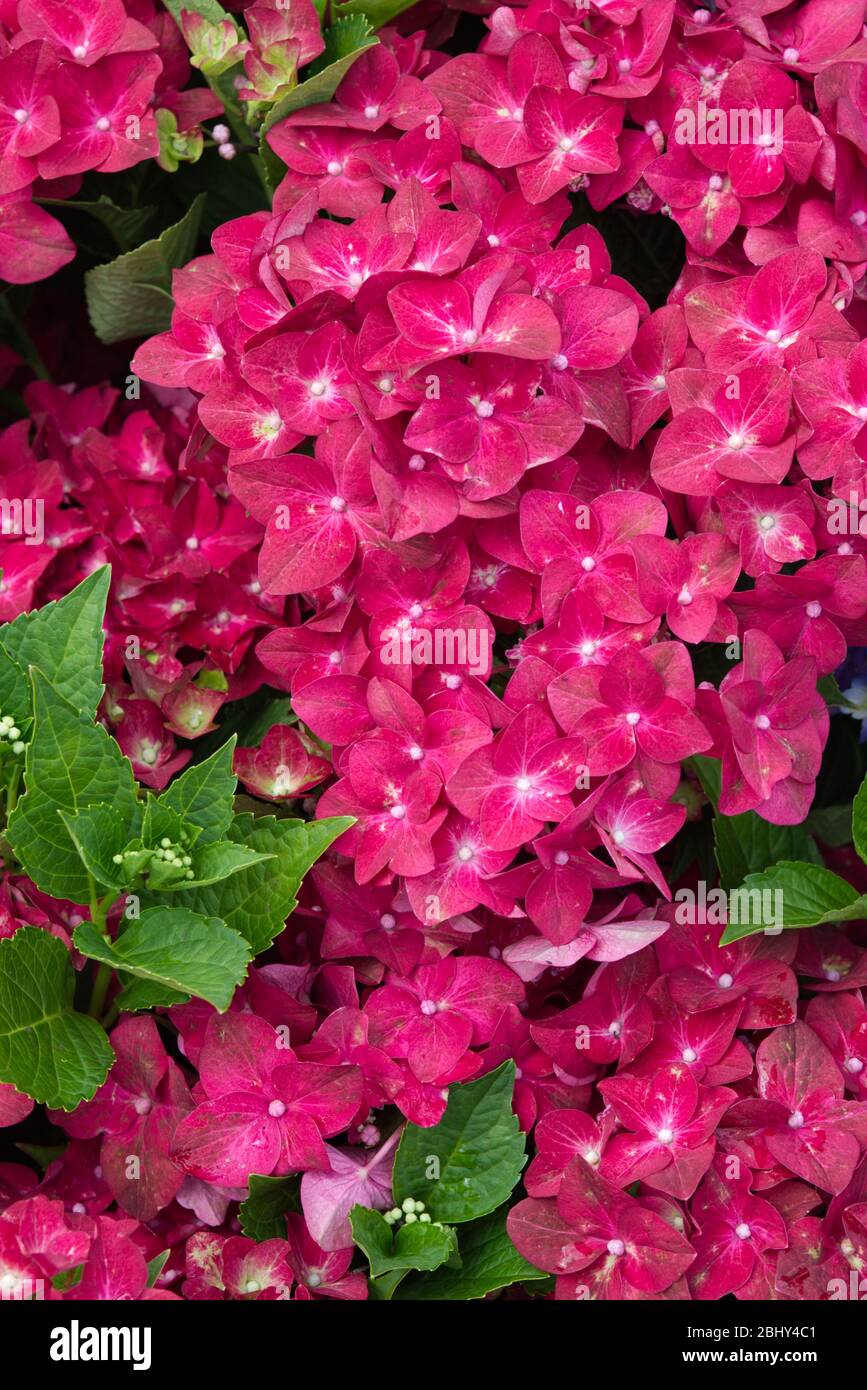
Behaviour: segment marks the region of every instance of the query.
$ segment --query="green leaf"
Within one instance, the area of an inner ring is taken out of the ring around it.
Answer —
[[[105,1032],[96,1020],[73,1011],[75,974],[67,949],[59,939],[38,928],[23,927],[10,938],[0,941],[0,1079],[53,1109],[73,1110],[82,1100],[90,1099],[103,1083],[115,1058]]]
[[[104,692],[102,676],[103,621],[111,576],[110,566],[104,566],[94,572],[66,596],[35,611],[21,615],[0,631],[3,649],[24,672],[30,666],[36,666],[66,700],[79,712],[94,715]],[[3,712],[18,715],[19,711],[4,707]],[[29,713],[29,700],[23,713]]]
[[[219,23],[226,19],[233,18],[216,0],[162,0],[165,6],[180,28],[181,22],[180,17],[182,11],[199,14],[211,23]]]
[[[274,1177],[251,1174],[249,1178],[249,1195],[240,1205],[238,1214],[243,1234],[259,1242],[273,1238],[286,1239],[286,1212],[300,1211],[300,1180],[298,1176]]]
[[[687,761],[687,765],[695,774],[699,780],[705,795],[715,808],[719,799],[721,784],[721,764],[719,760],[700,755],[695,755]]]
[[[205,195],[199,195],[179,222],[168,228],[157,237],[103,265],[96,266],[85,273],[85,288],[89,317],[97,337],[106,345],[133,338],[141,338],[167,330],[170,326],[173,303],[171,295],[171,271],[182,266],[194,255]]]
[[[852,811],[852,840],[855,848],[861,859],[867,862],[867,778],[865,778],[855,796]]]
[[[854,708],[852,702],[843,695],[836,680],[833,675],[827,675],[820,678],[817,684],[818,691],[822,696],[829,707],[843,709]]]
[[[242,937],[218,919],[203,917],[185,908],[156,907],[146,910],[113,941],[104,938],[90,922],[83,923],[75,930],[74,943],[80,952],[146,984],[144,989],[131,983],[121,1002],[121,1008],[136,1009],[145,1007],[142,1001],[154,992],[146,987],[155,986],[161,999],[165,990],[204,999],[223,1013],[230,1005],[235,989],[245,978],[250,955],[249,947]]]
[[[15,1147],[33,1160],[44,1173],[55,1160],[63,1156],[67,1148],[67,1142],[54,1145],[42,1145],[18,1142]]]
[[[271,128],[293,112],[311,105],[330,101],[343,78],[360,54],[378,42],[366,25],[366,36],[359,41],[360,30],[357,25],[357,17],[352,17],[347,21],[338,21],[326,34],[326,50],[309,69],[312,75],[308,77],[272,107],[263,121],[261,132],[263,138]],[[349,50],[344,46],[351,37],[358,43]],[[354,25],[351,34],[347,26],[348,22]]]
[[[309,80],[321,72],[327,71],[337,62],[350,56],[355,57],[360,48],[374,46],[378,41],[371,36],[373,32],[369,22],[363,14],[353,13],[343,17],[335,18],[323,35],[325,44],[323,52],[314,59],[305,72],[305,80]]]
[[[435,1221],[458,1223],[474,1220],[495,1210],[507,1199],[517,1182],[525,1161],[525,1140],[512,1109],[515,1064],[510,1061],[475,1081],[450,1087],[447,1110],[438,1124],[428,1129],[407,1123],[396,1155],[393,1178],[394,1203],[399,1206],[408,1196],[423,1201]]]
[[[149,1261],[147,1263],[147,1288],[153,1288],[154,1287],[160,1274],[171,1256],[171,1249],[166,1249]]]
[[[368,1278],[368,1296],[371,1301],[389,1301],[393,1298],[395,1290],[408,1275],[411,1271],[403,1269],[390,1272],[376,1279]]]
[[[853,840],[853,807],[846,803],[817,808],[811,811],[804,823],[806,829],[820,841],[831,848],[847,847]],[[864,818],[867,822],[867,805],[864,805]]]
[[[127,831],[120,818],[109,805],[98,804],[83,809],[75,815],[61,810],[60,815],[85,867],[99,885],[119,892],[128,882],[124,866],[113,863],[113,856],[122,852],[127,842]]]
[[[332,3],[332,14],[337,18],[353,15],[360,15],[365,17],[374,30],[389,24],[395,18],[415,4],[418,0],[349,0],[344,4]]]
[[[30,718],[31,712],[31,693],[29,681],[26,672],[9,654],[0,641],[0,712],[10,715],[20,723]]]
[[[235,818],[228,832],[229,839],[258,853],[275,855],[274,861],[258,864],[235,875],[220,885],[193,890],[184,898],[198,913],[219,915],[230,927],[244,935],[255,956],[267,948],[284,927],[286,919],[296,904],[299,886],[308,869],[352,822],[350,818],[332,818],[309,822],[245,814]]]
[[[35,667],[32,672],[35,722],[32,739],[27,749],[25,768],[26,794],[20,799],[9,820],[8,838],[20,863],[39,888],[54,897],[81,904],[90,902],[89,875],[60,813],[74,815],[86,808],[100,804],[111,805],[120,824],[131,827],[138,805],[131,765],[103,726],[85,721]]]
[[[233,799],[237,780],[232,769],[232,763],[235,741],[234,735],[207,759],[190,767],[174,780],[159,798],[159,804],[177,812],[181,820],[199,826],[201,831],[196,844],[200,846],[222,839],[231,824],[233,813]]]
[[[247,846],[227,841],[205,845],[200,851],[196,848],[193,853],[193,870],[194,876],[193,880],[179,879],[171,885],[171,891],[192,890],[222,882],[234,875],[248,870],[257,864],[263,864],[276,858],[273,853],[259,853]],[[162,891],[169,891],[167,884]]]
[[[838,921],[867,919],[867,896],[858,894],[848,882],[824,868],[813,864],[796,862],[781,862],[763,873],[747,875],[742,890],[750,894],[752,905],[749,910],[738,914],[752,920],[732,922],[732,894],[729,895],[729,923],[721,939],[723,945],[766,930],[771,917],[775,927],[800,928]],[[766,905],[765,910],[758,907],[763,901]],[[766,910],[773,904],[773,913]]]
[[[353,1238],[368,1259],[372,1278],[397,1270],[435,1270],[451,1258],[457,1250],[457,1240],[453,1230],[430,1223],[415,1223],[391,1228],[380,1212],[356,1205],[350,1213]]]
[[[722,887],[729,889],[739,886],[748,874],[762,871],[782,860],[802,860],[821,864],[821,858],[813,840],[803,825],[785,826],[773,825],[750,811],[736,816],[725,816],[718,813],[712,818],[716,858]]]
[[[271,699],[260,709],[246,716],[238,738],[244,747],[258,747],[271,727],[277,724],[291,724],[298,721],[292,710],[290,697],[286,696]]]
[[[505,1205],[493,1213],[462,1228],[460,1238],[461,1267],[457,1268],[446,1266],[429,1275],[408,1278],[395,1293],[396,1300],[445,1301],[460,1301],[483,1298],[488,1294],[517,1283],[547,1279],[547,1275],[524,1259],[517,1250],[508,1236],[506,1227],[507,1209]]]
[[[96,201],[41,198],[37,201],[43,206],[83,213],[92,217],[102,224],[112,236],[121,251],[125,252],[135,245],[144,230],[153,219],[157,210],[154,205],[133,209],[124,209],[117,206],[112,199],[103,194]]]

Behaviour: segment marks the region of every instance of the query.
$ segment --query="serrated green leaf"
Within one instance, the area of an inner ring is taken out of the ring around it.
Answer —
[[[857,853],[863,861],[867,862],[867,778],[865,778],[855,796],[852,809],[852,840]]]
[[[85,290],[89,317],[97,337],[106,345],[163,332],[170,328],[173,305],[171,294],[171,270],[183,266],[194,254],[204,201],[203,193],[197,197],[179,222],[168,228],[157,237],[103,265],[96,266],[85,273]]]
[[[457,1240],[453,1230],[430,1223],[415,1223],[391,1228],[380,1212],[357,1205],[350,1212],[353,1239],[367,1257],[372,1278],[398,1270],[435,1270],[448,1261],[457,1251]]]
[[[259,1242],[273,1238],[286,1239],[286,1212],[300,1211],[300,1181],[299,1176],[275,1177],[252,1174],[249,1178],[249,1196],[240,1205],[238,1214],[243,1234]]]
[[[396,1154],[393,1177],[393,1189],[396,1206],[409,1197],[423,1201],[435,1221],[454,1224],[475,1220],[495,1210],[507,1199],[517,1182],[525,1161],[525,1140],[512,1109],[515,1068],[511,1060],[475,1081],[450,1087],[446,1112],[436,1126],[425,1128],[407,1123]]]
[[[62,696],[79,712],[94,715],[104,692],[102,676],[103,622],[111,575],[110,566],[104,566],[94,572],[62,599],[49,603],[40,609],[21,615],[0,630],[0,640],[6,653],[24,671],[35,665]],[[4,712],[18,715],[19,711],[4,707]],[[29,702],[23,713],[29,713]]]
[[[372,26],[362,13],[352,13],[341,17],[335,17],[324,35],[324,50],[310,64],[305,73],[305,81],[315,77],[318,73],[326,71],[335,63],[349,56],[357,56],[359,50],[376,44],[377,40],[372,37]]]
[[[83,923],[75,930],[74,941],[79,952],[149,986],[156,986],[158,995],[167,990],[204,999],[223,1013],[230,1005],[235,989],[245,978],[250,955],[249,947],[242,937],[219,919],[203,917],[185,908],[154,907],[145,911],[113,941],[104,938],[90,922]],[[141,1001],[150,991],[131,985],[121,1008],[145,1008]]]
[[[29,681],[26,672],[9,654],[0,640],[0,713],[11,715],[19,724],[30,718],[31,712],[31,694]]]
[[[750,811],[736,816],[725,816],[718,813],[713,818],[714,844],[721,886],[728,890],[742,885],[747,874],[761,872],[781,861],[801,860],[821,864],[822,860],[813,840],[803,825],[785,826],[774,825]]]
[[[264,864],[277,858],[273,853],[260,853],[247,846],[225,841],[207,844],[200,850],[194,850],[192,871],[194,875],[193,880],[179,879],[173,884],[171,891],[189,891],[217,884],[239,873],[247,871],[258,864]],[[167,885],[162,891],[168,891]]]
[[[415,4],[418,0],[349,0],[344,4],[332,3],[332,15],[338,18],[353,15],[359,15],[365,17],[373,29],[378,29],[390,23],[395,18]]]
[[[198,837],[199,829],[183,819],[179,812],[155,796],[152,792],[148,792],[145,803],[141,829],[142,844],[150,848],[156,848],[163,838],[168,838],[173,845],[180,844],[182,833],[187,833],[188,839],[192,831]]]
[[[294,908],[300,883],[310,867],[352,822],[349,818],[332,818],[309,822],[271,817],[256,817],[246,814],[235,818],[228,832],[229,839],[261,854],[273,854],[275,859],[238,873],[222,884],[193,890],[184,899],[199,913],[219,915],[231,927],[243,935],[256,955],[266,949],[283,928],[286,918]]]
[[[100,804],[110,805],[122,826],[131,827],[137,811],[136,789],[131,766],[105,728],[82,718],[36,668],[32,673],[35,720],[32,739],[27,749],[25,768],[26,791],[9,819],[8,838],[21,865],[41,890],[55,897],[82,904],[90,901],[89,875],[60,813],[76,815],[82,810]]]
[[[223,838],[232,821],[234,792],[237,780],[232,769],[233,754],[236,740],[233,736],[207,759],[188,768],[169,785],[159,798],[159,804],[176,812],[185,821],[201,827],[197,843],[200,847]]]
[[[782,862],[763,873],[747,875],[742,888],[753,896],[753,903],[760,909],[738,914],[747,916],[752,920],[729,922],[719,944],[724,945],[767,930],[770,920],[772,926],[797,929],[838,921],[867,919],[867,895],[860,895],[848,882],[824,868],[808,863]],[[767,903],[772,913],[758,906]]]
[[[73,1011],[75,974],[67,949],[59,939],[37,928],[23,927],[10,938],[0,941],[0,1079],[51,1108],[69,1111],[93,1095],[104,1082],[115,1056],[104,1031],[96,1020]]]
[[[100,886],[119,892],[128,882],[124,866],[113,863],[113,856],[122,852],[127,842],[127,830],[119,816],[106,804],[99,804],[82,809],[76,814],[63,811],[59,813],[86,869]]]
[[[322,65],[313,73],[315,65],[311,65],[312,75],[308,77],[272,107],[263,121],[261,132],[262,138],[278,123],[295,111],[313,105],[330,101],[340,83],[360,54],[376,44],[378,40],[372,34],[351,50],[331,59],[328,46],[318,61]],[[337,40],[331,40],[333,52],[340,37],[339,31]],[[326,46],[329,41],[328,31],[326,35]]]
[[[507,1234],[506,1221],[508,1210],[505,1205],[493,1213],[462,1228],[460,1235],[461,1266],[457,1268],[446,1266],[424,1276],[411,1276],[402,1283],[393,1296],[399,1301],[462,1301],[482,1298],[491,1293],[514,1284],[547,1279],[547,1275],[524,1259],[517,1250]]]

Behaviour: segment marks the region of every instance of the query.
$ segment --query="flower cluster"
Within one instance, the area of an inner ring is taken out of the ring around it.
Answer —
[[[823,1299],[863,1271],[867,1248],[867,942],[856,914],[865,868],[825,824],[806,835],[842,667],[864,701],[855,649],[867,642],[867,368],[863,0],[689,10],[671,0],[537,0],[492,10],[479,51],[449,58],[394,28],[356,58],[329,101],[302,106],[266,130],[270,169],[283,168],[271,207],[220,225],[207,253],[174,273],[172,326],[136,348],[131,370],[154,391],[149,409],[119,407],[109,391],[27,387],[32,418],[0,437],[4,488],[46,500],[45,544],[4,536],[0,617],[60,593],[105,559],[113,564],[103,715],[142,781],[161,789],[191,756],[174,742],[213,732],[223,706],[267,685],[290,697],[293,725],[278,720],[236,754],[235,769],[251,796],[355,821],[309,872],[284,930],[221,1014],[200,999],[121,1020],[111,1035],[118,1061],[92,1100],[51,1116],[70,1141],[40,1179],[21,1164],[0,1169],[0,1280],[43,1279],[54,1297],[257,1299],[367,1298],[352,1208],[383,1214],[388,1241],[447,1235],[428,1192],[396,1187],[394,1157],[407,1126],[438,1126],[459,1086],[514,1063],[514,1110],[532,1153],[507,1231],[527,1261],[556,1278],[556,1299]],[[785,846],[765,862],[822,854],[856,886],[797,935],[777,925],[719,944],[727,915],[682,910],[705,884],[687,840],[713,803],[716,829],[742,816],[752,842]],[[251,110],[284,94],[321,50],[319,27],[283,9],[247,12],[252,50],[228,27],[184,21],[196,65],[244,65],[236,88]],[[686,265],[661,308],[615,272],[603,235],[572,211],[579,194],[595,213],[624,198],[629,219],[666,213],[686,237]],[[6,879],[0,936],[33,922],[67,939],[69,918],[26,883]],[[249,1238],[250,1177],[299,1179],[276,1238]],[[0,1084],[0,1124],[20,1123],[30,1104]],[[155,854],[189,877],[185,847],[166,835]],[[147,1260],[167,1255],[149,1288]]]
[[[4,170],[0,182],[0,274],[12,283],[28,283],[48,277],[74,257],[75,247],[63,226],[41,203],[74,197],[85,172],[117,173],[161,153],[156,110],[183,115],[183,130],[193,130],[203,120],[223,110],[208,88],[181,94],[190,71],[185,44],[170,14],[148,0],[128,8],[121,0],[90,0],[86,6],[70,6],[58,0],[22,0],[4,5],[0,15],[0,145]]]
[[[106,561],[112,563],[114,586],[107,617],[104,715],[140,780],[157,790],[190,761],[192,741],[210,733],[221,707],[256,692],[264,676],[252,650],[257,637],[283,619],[285,601],[264,595],[256,575],[256,552],[263,530],[226,491],[224,461],[202,439],[190,438],[192,400],[185,392],[159,393],[142,401],[125,401],[111,389],[68,390],[33,381],[23,391],[32,416],[0,433],[0,485],[4,496],[0,548],[0,618],[8,620],[65,592]],[[294,729],[288,728],[281,760],[295,759],[309,786],[321,779],[322,767],[309,758]],[[294,783],[276,791],[275,800],[293,793]],[[10,746],[19,751],[16,729],[9,726]]]

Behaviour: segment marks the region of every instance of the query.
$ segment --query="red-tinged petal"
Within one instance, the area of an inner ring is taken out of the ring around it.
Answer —
[[[537,1267],[558,1274],[585,1269],[599,1255],[599,1243],[580,1240],[568,1222],[559,1215],[554,1202],[528,1199],[517,1204],[508,1214],[507,1228],[510,1239],[522,1255]]]
[[[236,1093],[200,1105],[182,1121],[175,1132],[172,1144],[172,1157],[182,1170],[207,1182],[228,1186],[245,1186],[251,1173],[271,1174],[278,1162],[283,1148],[280,1122],[269,1115],[267,1104],[263,1099]]]

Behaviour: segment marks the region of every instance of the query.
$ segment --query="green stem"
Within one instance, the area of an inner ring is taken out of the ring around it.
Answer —
[[[10,815],[14,810],[17,804],[18,792],[18,788],[20,777],[21,767],[20,763],[16,763],[12,768],[7,786],[6,795],[6,812],[7,824]]]
[[[116,1002],[112,1002],[101,1021],[103,1028],[106,1030],[113,1026],[119,1016],[120,1010]]]
[[[106,964],[100,964],[97,969],[94,981],[88,1012],[91,1017],[98,1018],[102,1015],[105,1005],[106,996],[112,973],[112,968]]]
[[[106,924],[105,920],[106,916],[104,904],[98,897],[95,881],[90,873],[88,873],[89,892],[91,919],[94,926],[104,935]]]
[[[50,380],[50,374],[32,338],[5,295],[0,295],[0,319],[4,324],[8,335],[15,346],[37,377],[43,380]]]

